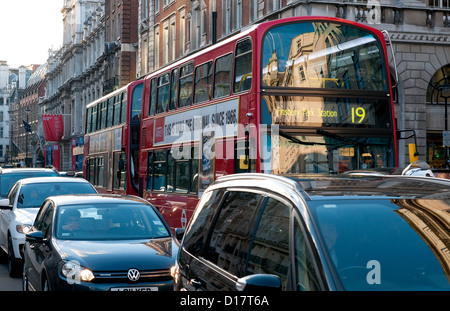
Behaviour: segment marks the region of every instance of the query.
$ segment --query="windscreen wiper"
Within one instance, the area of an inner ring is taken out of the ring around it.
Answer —
[[[311,145],[309,146],[318,145],[330,145],[326,143],[311,142],[303,141],[283,131],[279,130],[279,135],[291,141],[292,142],[303,145]]]
[[[316,132],[318,134],[326,137],[331,138],[345,142],[355,145],[360,145],[361,143],[353,139],[348,138],[326,131],[322,129],[317,129]]]

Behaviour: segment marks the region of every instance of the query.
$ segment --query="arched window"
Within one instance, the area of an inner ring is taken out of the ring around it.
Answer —
[[[427,103],[434,104],[444,104],[445,100],[442,96],[442,85],[446,84],[450,84],[450,64],[446,64],[448,65],[442,67],[438,70],[436,72],[433,76],[428,85],[426,97]]]
[[[444,109],[438,111],[443,111],[435,117],[435,128],[427,130],[427,162],[435,169],[442,169],[446,168],[446,161],[450,158],[448,155],[448,147],[444,146],[443,141],[444,130],[448,130],[448,116],[444,113],[448,108]],[[450,64],[447,64],[436,71],[428,85],[426,96],[426,100],[428,104],[439,105],[445,105],[450,103]]]

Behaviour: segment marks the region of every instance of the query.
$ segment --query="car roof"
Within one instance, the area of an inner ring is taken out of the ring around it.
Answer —
[[[25,178],[18,180],[20,181],[22,185],[28,184],[43,183],[90,183],[86,179],[80,178],[58,177],[60,176],[43,176],[39,177],[35,177]]]
[[[27,172],[56,172],[55,170],[48,168],[0,168],[0,174],[14,173]]]
[[[102,194],[76,194],[74,195],[61,195],[48,197],[47,200],[51,200],[57,204],[55,205],[74,205],[106,203],[117,204],[117,203],[138,204],[145,204],[150,205],[149,202],[139,197],[130,195],[124,195]]]
[[[286,196],[293,196],[294,191],[306,200],[329,200],[331,196],[335,199],[365,198],[392,198],[415,199],[419,198],[424,199],[450,199],[450,180],[436,178],[393,175],[288,175],[279,176],[268,174],[254,173],[245,173],[224,176],[217,179],[211,187],[249,187],[269,189],[274,192],[282,193]]]

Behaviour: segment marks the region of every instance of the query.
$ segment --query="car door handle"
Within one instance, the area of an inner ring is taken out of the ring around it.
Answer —
[[[202,283],[198,280],[194,279],[192,279],[191,278],[190,283],[193,287],[198,288],[202,287]]]

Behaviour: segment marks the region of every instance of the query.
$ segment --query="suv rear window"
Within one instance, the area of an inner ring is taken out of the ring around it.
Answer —
[[[253,223],[259,202],[261,198],[260,194],[245,192],[229,192],[225,198],[214,226],[205,258],[227,271],[237,276],[242,276],[243,274],[241,263],[244,256],[246,257],[251,239],[251,234],[250,229],[253,228]]]
[[[199,256],[202,252],[209,231],[205,228],[209,228],[214,215],[218,208],[225,189],[220,189],[218,190],[210,191],[204,193],[200,205],[196,209],[192,217],[191,224],[186,231],[184,241],[184,247],[188,252],[194,256]]]

